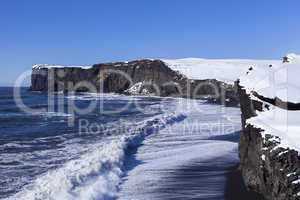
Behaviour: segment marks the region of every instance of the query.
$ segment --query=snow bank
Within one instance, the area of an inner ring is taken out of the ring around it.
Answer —
[[[247,124],[250,124],[257,128],[260,128],[264,130],[262,133],[264,137],[264,135],[269,134],[280,138],[280,144],[276,147],[280,147],[294,149],[300,152],[300,111],[290,111],[279,108],[275,106],[272,106],[271,109],[263,112],[257,112],[258,116],[251,118],[247,120]]]
[[[265,65],[259,67],[253,66],[252,69],[248,71],[248,74],[240,77],[240,85],[246,89],[249,94],[254,91],[261,95],[265,97],[272,98],[277,97],[284,101],[289,102],[296,103],[300,102],[300,83],[299,79],[300,71],[300,56],[295,54],[288,54],[285,58],[287,62],[271,62]]]
[[[257,60],[235,59],[212,59],[190,58],[181,59],[169,60],[168,59],[162,60],[164,62],[172,69],[181,73],[190,79],[200,80],[207,79],[218,79],[216,80],[232,83],[242,76],[246,74],[250,66],[253,66],[258,68],[266,65],[280,63],[280,60]]]

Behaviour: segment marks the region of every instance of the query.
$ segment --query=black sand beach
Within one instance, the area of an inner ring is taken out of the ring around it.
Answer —
[[[238,166],[231,168],[227,174],[227,179],[225,191],[225,199],[228,200],[264,200],[264,198],[258,194],[254,192],[247,191],[247,190],[244,184],[241,173],[238,168]]]
[[[181,199],[190,200],[222,200],[220,199],[229,200],[265,200],[261,196],[253,192],[247,191],[247,190],[243,182],[242,177],[237,165],[233,167],[227,168],[220,165],[221,164],[217,159],[216,162],[198,163],[194,163],[188,167],[183,167],[175,172],[174,172],[161,184],[162,186],[158,192],[157,190],[157,194],[160,194],[159,198],[166,200],[183,200]],[[223,184],[223,180],[218,182],[218,179],[225,174],[226,180],[225,189]],[[225,196],[223,195],[225,190]]]
[[[174,171],[168,173],[157,194],[161,194],[158,199],[173,200],[214,200],[265,200],[258,193],[248,191],[244,184],[241,173],[238,168],[239,164],[237,160],[228,160],[223,157],[218,157],[218,158],[204,162],[199,162],[189,163]],[[213,137],[208,139],[229,141],[238,143],[240,133],[237,132],[230,135]]]

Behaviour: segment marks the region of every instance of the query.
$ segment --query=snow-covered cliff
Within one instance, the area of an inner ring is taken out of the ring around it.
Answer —
[[[284,57],[283,62],[275,65],[270,64],[260,68],[252,67],[245,76],[240,77],[238,95],[239,93],[242,114],[243,134],[241,135],[240,146],[241,167],[245,182],[248,187],[264,195],[267,199],[274,200],[293,200],[300,199],[300,159],[299,155],[300,145],[300,86],[300,82],[297,77],[300,69],[300,57],[294,54],[290,54]]]

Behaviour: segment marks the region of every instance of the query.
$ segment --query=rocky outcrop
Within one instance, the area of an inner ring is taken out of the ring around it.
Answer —
[[[31,90],[36,91],[65,91],[77,89],[79,90],[82,88],[73,88],[76,84],[81,82],[88,81],[92,84],[96,84],[98,71],[100,71],[95,68],[85,69],[72,67],[64,68],[46,68],[40,67],[42,68],[33,68],[31,78]]]
[[[262,134],[263,130],[256,128],[252,125],[245,123],[247,119],[256,115],[254,111],[262,111],[264,108],[264,103],[261,101],[251,99],[250,97],[242,87],[238,86],[238,92],[242,114],[242,125],[243,130],[240,139],[239,151],[240,153],[240,168],[242,172],[245,183],[249,190],[253,190],[263,195],[268,200],[300,200],[300,183],[299,179],[300,175],[300,160],[297,152],[293,150],[283,148],[278,146],[280,143],[280,138],[272,135]]]
[[[96,64],[87,69],[70,67],[53,68],[49,67],[37,67],[33,68],[31,89],[34,91],[75,91],[86,92],[84,91],[95,92],[133,94],[150,94],[160,96],[169,96],[193,98],[207,98],[215,102],[226,102],[229,104],[237,104],[236,94],[233,86],[213,79],[203,80],[190,80],[183,75],[170,69],[163,61],[157,60],[136,60],[138,61],[126,62],[121,62],[100,64]]]
[[[266,102],[278,107],[282,109],[289,110],[300,110],[300,103],[296,103],[288,102],[284,101],[277,97],[273,98],[263,97],[265,96],[260,95],[256,92],[253,92],[252,94],[259,99],[264,102]]]

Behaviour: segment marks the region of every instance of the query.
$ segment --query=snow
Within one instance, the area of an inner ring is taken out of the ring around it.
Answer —
[[[284,151],[278,154],[278,158],[279,157],[289,152],[288,150],[286,151]]]
[[[299,103],[300,101],[300,82],[298,79],[300,72],[300,56],[295,54],[288,54],[286,57],[288,62],[271,62],[266,65],[254,66],[244,75],[240,77],[240,85],[244,87],[252,99],[259,101],[252,93],[255,92],[265,97],[272,98],[277,97],[284,101],[288,102]],[[269,110],[265,110],[262,112],[256,111],[257,116],[247,120],[247,124],[251,124],[255,127],[263,129],[263,137],[267,134],[275,136],[272,140],[279,144],[273,150],[277,149],[280,147],[287,149],[294,149],[300,152],[300,111],[293,111],[282,109],[272,105],[268,105],[270,106]],[[282,155],[286,152],[281,152],[278,156]],[[262,103],[269,104],[264,102]]]
[[[187,58],[183,59],[173,59],[175,60],[167,59],[161,60],[166,63],[170,68],[181,73],[190,79],[200,80],[207,79],[215,79],[229,83],[233,83],[235,81],[240,77],[246,74],[248,70],[251,66],[255,67],[267,66],[271,64],[279,63],[279,60],[261,60],[239,59],[213,59],[191,58]]]
[[[276,148],[280,147],[294,149],[300,152],[300,111],[290,111],[279,108],[275,106],[271,106],[270,110],[262,112],[257,112],[258,116],[250,118],[246,122],[256,127],[264,130],[263,135],[268,134],[276,136],[280,138],[280,140],[276,139],[276,142],[280,143]]]
[[[128,89],[124,92],[127,92],[132,95],[151,95],[150,91],[146,88],[143,87],[147,85],[147,82],[143,82],[145,81],[141,82],[138,82],[134,84]]]
[[[300,179],[296,180],[291,183],[296,184],[300,184]]]
[[[290,173],[285,176],[290,177],[293,175],[296,175],[298,173],[294,172],[291,172],[293,173]]]
[[[300,56],[295,54],[289,54],[285,57],[287,57],[289,62],[270,62],[269,64],[258,67],[256,67],[246,75],[240,77],[240,84],[245,87],[248,93],[255,91],[259,94],[265,97],[272,98],[279,97],[281,100],[296,103],[300,102],[300,94],[299,96],[300,88],[300,82],[298,77],[300,73]],[[272,65],[272,67],[269,66]]]
[[[59,68],[74,68],[89,69],[93,67],[90,65],[66,65],[68,66],[61,65],[57,65],[41,64],[36,64],[32,66],[32,69],[44,69]]]
[[[289,62],[284,63],[280,60],[258,60],[236,59],[208,59],[196,58],[174,59],[175,60],[167,59],[162,60],[172,69],[184,75],[188,78],[197,80],[210,79],[215,79],[229,83],[232,83],[238,79],[240,79],[240,84],[245,87],[245,88],[249,94],[253,91],[255,91],[259,94],[266,97],[273,98],[277,97],[284,101],[287,101],[296,103],[300,102],[300,82],[298,79],[300,72],[300,55],[292,54],[287,54],[287,58]]]
[[[128,92],[129,94],[136,95],[134,94],[139,94],[142,88],[143,84],[143,82],[139,82],[133,85],[128,89],[125,91]]]

